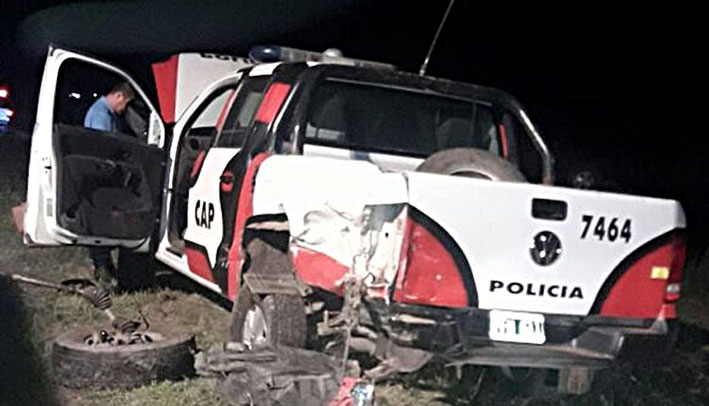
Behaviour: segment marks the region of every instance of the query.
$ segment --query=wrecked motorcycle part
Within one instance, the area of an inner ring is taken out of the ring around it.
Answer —
[[[65,332],[54,341],[52,352],[52,365],[56,382],[63,386],[76,389],[85,388],[131,388],[162,380],[175,380],[194,375],[194,361],[195,341],[193,336],[170,333],[168,329],[157,328],[149,332],[138,333],[141,339],[131,344],[120,345],[116,342],[124,337],[135,337],[135,333],[126,335],[106,329],[103,340],[108,341],[113,338],[113,343],[87,343],[87,339],[95,334],[101,335],[101,329],[93,329],[84,327]]]
[[[332,358],[317,352],[289,347],[258,347],[251,350],[242,344],[233,342],[214,346],[196,355],[195,366],[198,375],[218,379],[217,390],[229,405],[264,405],[268,406],[283,405],[327,405],[337,395],[340,381],[338,362]]]

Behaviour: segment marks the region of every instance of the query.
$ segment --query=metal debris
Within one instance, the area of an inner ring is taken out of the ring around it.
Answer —
[[[149,324],[144,315],[140,312],[141,320],[131,320],[120,316],[116,316],[110,309],[112,302],[110,293],[87,279],[71,279],[63,281],[59,284],[54,283],[32,278],[17,274],[14,274],[10,277],[15,281],[32,285],[56,290],[65,293],[81,297],[87,301],[94,307],[104,313],[110,321],[112,326],[118,332],[103,334],[108,337],[112,337],[117,334],[121,336],[118,338],[107,338],[102,341],[101,334],[91,339],[87,338],[84,342],[91,341],[93,344],[110,342],[115,343],[127,343],[150,342],[160,335],[154,335],[149,337],[142,333],[137,333],[137,330],[143,326],[143,330],[148,330]],[[136,334],[141,337],[132,337]]]
[[[263,405],[267,406],[286,405],[328,405],[337,395],[340,381],[338,361],[326,355],[308,350],[289,347],[257,347],[252,350],[239,343],[229,343],[214,346],[204,352],[197,354],[195,358],[195,369],[199,375],[219,380],[215,389],[229,405]]]

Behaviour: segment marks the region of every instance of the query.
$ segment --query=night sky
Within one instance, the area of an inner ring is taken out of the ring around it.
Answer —
[[[559,183],[565,184],[570,176],[582,169],[591,169],[601,176],[603,183],[617,189],[682,200],[697,231],[703,229],[709,160],[704,153],[700,106],[691,95],[699,92],[699,59],[703,49],[699,34],[701,13],[680,4],[620,7],[612,3],[562,3],[540,7],[518,6],[505,1],[497,3],[457,0],[429,64],[428,75],[503,88],[521,101],[551,147],[556,159]],[[49,42],[60,43],[115,61],[135,74],[150,89],[149,62],[179,51],[210,51],[243,55],[252,43],[274,43],[316,50],[337,46],[348,56],[392,63],[407,71],[418,71],[448,1],[425,2],[356,0],[290,1],[118,1],[65,4],[61,1],[28,0],[3,7],[1,34],[0,80],[10,80],[20,112],[19,127],[31,129],[43,56]]]

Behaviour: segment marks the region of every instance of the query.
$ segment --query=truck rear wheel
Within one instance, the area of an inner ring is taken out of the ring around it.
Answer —
[[[301,348],[305,347],[307,335],[307,324],[305,304],[301,296],[296,294],[270,292],[262,289],[255,292],[243,281],[233,308],[230,329],[230,341],[241,342],[251,347],[255,345],[283,345]],[[248,257],[246,269],[247,275],[254,275],[257,281],[260,274],[265,276],[292,275],[292,271],[290,259],[284,249],[283,233],[261,231],[258,235],[249,239],[246,250]],[[284,245],[287,247],[287,237]]]
[[[417,169],[417,171],[449,175],[463,176],[496,181],[521,182],[526,182],[526,180],[520,171],[513,165],[507,161],[489,152],[472,148],[454,148],[437,152],[427,158]]]
[[[250,347],[268,345],[282,345],[300,348],[305,347],[307,334],[306,313],[302,298],[296,295],[280,294],[256,295],[245,285],[241,289],[232,311],[232,317],[230,329],[230,341],[241,342]]]

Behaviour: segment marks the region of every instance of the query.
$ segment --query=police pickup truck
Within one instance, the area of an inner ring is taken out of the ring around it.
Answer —
[[[625,358],[655,353],[672,343],[685,251],[685,215],[677,201],[554,187],[553,162],[546,145],[520,104],[511,96],[497,89],[400,72],[389,65],[345,58],[335,52],[315,53],[280,47],[256,47],[249,63],[208,85],[169,126],[133,79],[114,66],[77,53],[52,47],[46,63],[32,144],[24,241],[29,245],[107,245],[147,252],[174,269],[234,302],[231,338],[252,345],[265,342],[369,352],[382,361],[369,376],[417,369],[434,357],[455,365],[496,365],[513,378],[514,372],[559,369],[559,389],[578,393],[587,390],[594,372]],[[135,124],[112,134],[85,129],[63,106],[71,89],[103,74],[130,82],[136,89]],[[161,106],[174,103],[175,91],[160,84],[175,82],[169,77],[157,81]]]

